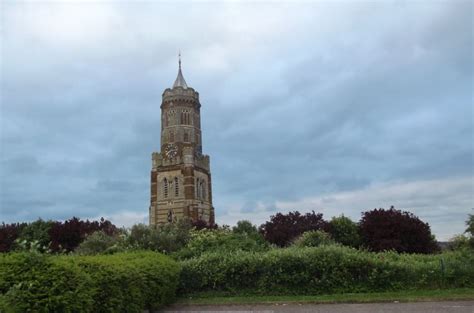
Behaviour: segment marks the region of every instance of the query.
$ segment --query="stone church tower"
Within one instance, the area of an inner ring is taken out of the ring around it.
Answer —
[[[209,155],[202,155],[202,137],[201,133],[199,93],[187,85],[181,72],[181,59],[179,59],[179,69],[177,77],[172,88],[168,88],[162,93],[161,114],[161,151],[152,153],[151,188],[151,201],[149,211],[149,224],[153,225],[173,222],[186,216],[194,221],[200,220],[214,224],[214,209],[212,205],[212,193]]]

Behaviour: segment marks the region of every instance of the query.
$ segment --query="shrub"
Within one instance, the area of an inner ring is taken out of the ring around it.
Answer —
[[[171,223],[158,226],[149,226],[142,224],[133,225],[129,236],[126,241],[126,244],[130,247],[137,249],[145,249],[167,253],[175,252],[183,247],[188,242],[190,235],[190,230],[193,228],[189,220],[182,219],[175,223]]]
[[[221,291],[232,294],[317,294],[339,292],[363,292],[429,288],[474,287],[474,255],[466,253],[453,252],[436,255],[400,255],[392,252],[382,253],[371,253],[342,246],[331,245],[312,248],[295,248],[275,249],[261,253],[238,251],[232,253],[224,252],[207,253],[198,258],[182,261],[182,271],[180,283],[180,292],[187,293],[214,291]]]
[[[428,224],[423,222],[411,213],[395,210],[392,206],[389,210],[377,209],[363,213],[360,223],[360,228],[363,244],[372,251],[377,251],[394,250],[398,252],[415,253],[432,253],[440,250],[433,236]]]
[[[111,255],[85,256],[62,256],[63,262],[74,262],[86,273],[90,275],[95,285],[96,291],[93,296],[94,312],[141,312],[145,309],[152,311],[163,305],[171,302],[174,298],[179,278],[180,266],[168,257],[155,252],[134,252],[132,253],[119,253]]]
[[[51,239],[50,249],[54,252],[59,252],[64,251],[68,252],[72,251],[85,239],[87,235],[91,234],[96,231],[102,231],[108,235],[113,235],[118,233],[118,229],[110,222],[101,218],[100,222],[87,220],[83,221],[75,217],[62,223],[63,222],[54,222],[48,232]]]
[[[256,226],[251,223],[250,221],[246,220],[242,220],[237,222],[236,227],[235,225],[232,229],[233,233],[240,234],[256,235],[258,234],[258,230]]]
[[[465,233],[469,234],[469,243],[470,247],[474,249],[474,215],[470,214],[469,213],[469,217],[467,221],[466,220],[466,225],[468,226],[465,232]]]
[[[328,245],[335,244],[335,242],[327,232],[321,231],[309,231],[304,233],[299,237],[295,240],[294,245],[298,247],[315,247],[323,245]]]
[[[342,215],[338,217],[333,217],[327,226],[327,230],[335,241],[341,244],[352,247],[359,247],[361,242],[358,225],[349,218]]]
[[[18,223],[8,224],[2,223],[2,225],[0,225],[0,252],[6,252],[10,251],[13,247],[15,241],[19,236],[21,231],[26,225],[26,223],[21,223],[23,224]]]
[[[5,254],[0,257],[0,310],[8,312],[131,312],[142,312],[147,309],[154,310],[173,300],[178,282],[180,267],[176,262],[161,254],[152,252],[134,252],[132,253],[119,253],[112,255],[88,256],[67,255],[57,256],[44,255],[37,253],[21,253]]]
[[[115,246],[119,243],[119,236],[110,236],[101,231],[96,231],[90,235],[86,237],[86,238],[79,246],[75,251],[77,254],[86,255],[93,255],[107,252],[112,250],[110,249]]]
[[[92,312],[92,297],[93,289],[91,289],[92,282],[89,276],[82,272],[78,267],[73,264],[55,263],[51,257],[37,253],[13,253],[0,256],[0,293],[4,307],[9,308],[10,312]]]
[[[28,250],[36,247],[32,247],[35,245],[40,252],[45,252],[48,248],[51,240],[49,235],[49,231],[54,223],[53,221],[45,221],[41,219],[37,220],[24,226],[17,240],[23,242],[24,247],[23,248]]]
[[[289,245],[297,237],[307,231],[314,230],[320,230],[325,229],[326,223],[323,219],[322,214],[317,214],[313,211],[304,215],[300,214],[298,211],[287,213],[286,215],[279,213],[271,217],[270,221],[268,221],[260,226],[259,230],[263,235],[266,240],[281,247]]]
[[[208,223],[200,219],[195,220],[191,221],[190,222],[192,226],[192,227],[198,230],[205,229],[217,229],[218,227],[219,226],[212,221],[210,222],[212,223]]]
[[[265,241],[260,234],[247,235],[247,233],[234,233],[234,232],[224,228],[213,230],[208,229],[196,230],[191,231],[191,237],[186,246],[175,254],[176,258],[183,259],[200,256],[201,254],[210,252],[223,251],[229,252],[234,251],[265,251],[269,249],[269,245]]]

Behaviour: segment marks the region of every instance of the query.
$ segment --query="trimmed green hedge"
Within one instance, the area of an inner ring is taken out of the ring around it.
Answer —
[[[8,254],[0,256],[0,311],[11,312],[141,312],[145,309],[153,310],[167,303],[173,301],[178,283],[180,268],[179,264],[168,257],[154,252],[131,252],[111,255],[89,256],[47,256],[34,253]]]
[[[455,252],[436,255],[399,255],[395,253],[371,253],[340,246],[323,246],[314,248],[299,248],[277,249],[262,253],[245,252],[241,251],[230,253],[213,253],[181,262],[182,266],[180,289],[181,293],[192,293],[206,291],[222,291],[234,294],[317,294],[339,292],[363,292],[431,288],[474,287],[474,256],[466,252]]]
[[[51,257],[35,253],[0,254],[0,312],[92,312],[93,307],[91,286],[93,281],[87,274],[83,273],[79,267],[73,264],[61,264],[51,261]]]

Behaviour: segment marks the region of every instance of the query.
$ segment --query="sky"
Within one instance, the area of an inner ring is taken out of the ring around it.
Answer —
[[[362,212],[377,208],[395,208],[412,212],[430,225],[438,240],[446,240],[464,231],[468,214],[474,214],[473,5],[471,1],[368,1],[243,2],[71,1],[28,2],[2,1],[0,9],[0,222],[32,221],[36,219],[107,218],[118,225],[128,226],[148,220],[151,156],[160,146],[160,105],[163,90],[172,86],[177,73],[177,53],[181,51],[184,76],[188,84],[200,93],[203,136],[203,153],[210,155],[216,223],[232,225],[245,218],[259,225],[279,211],[322,212],[325,219],[343,214],[358,222]]]

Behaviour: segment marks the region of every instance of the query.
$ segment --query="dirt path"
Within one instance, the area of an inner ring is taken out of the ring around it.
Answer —
[[[447,301],[445,302],[425,302],[403,303],[381,303],[359,304],[275,304],[268,305],[264,304],[252,305],[201,305],[191,306],[175,305],[162,310],[163,313],[193,312],[238,313],[281,313],[285,312],[292,313],[304,313],[308,312],[321,313],[393,313],[397,312],[404,313],[474,313],[474,301]]]

